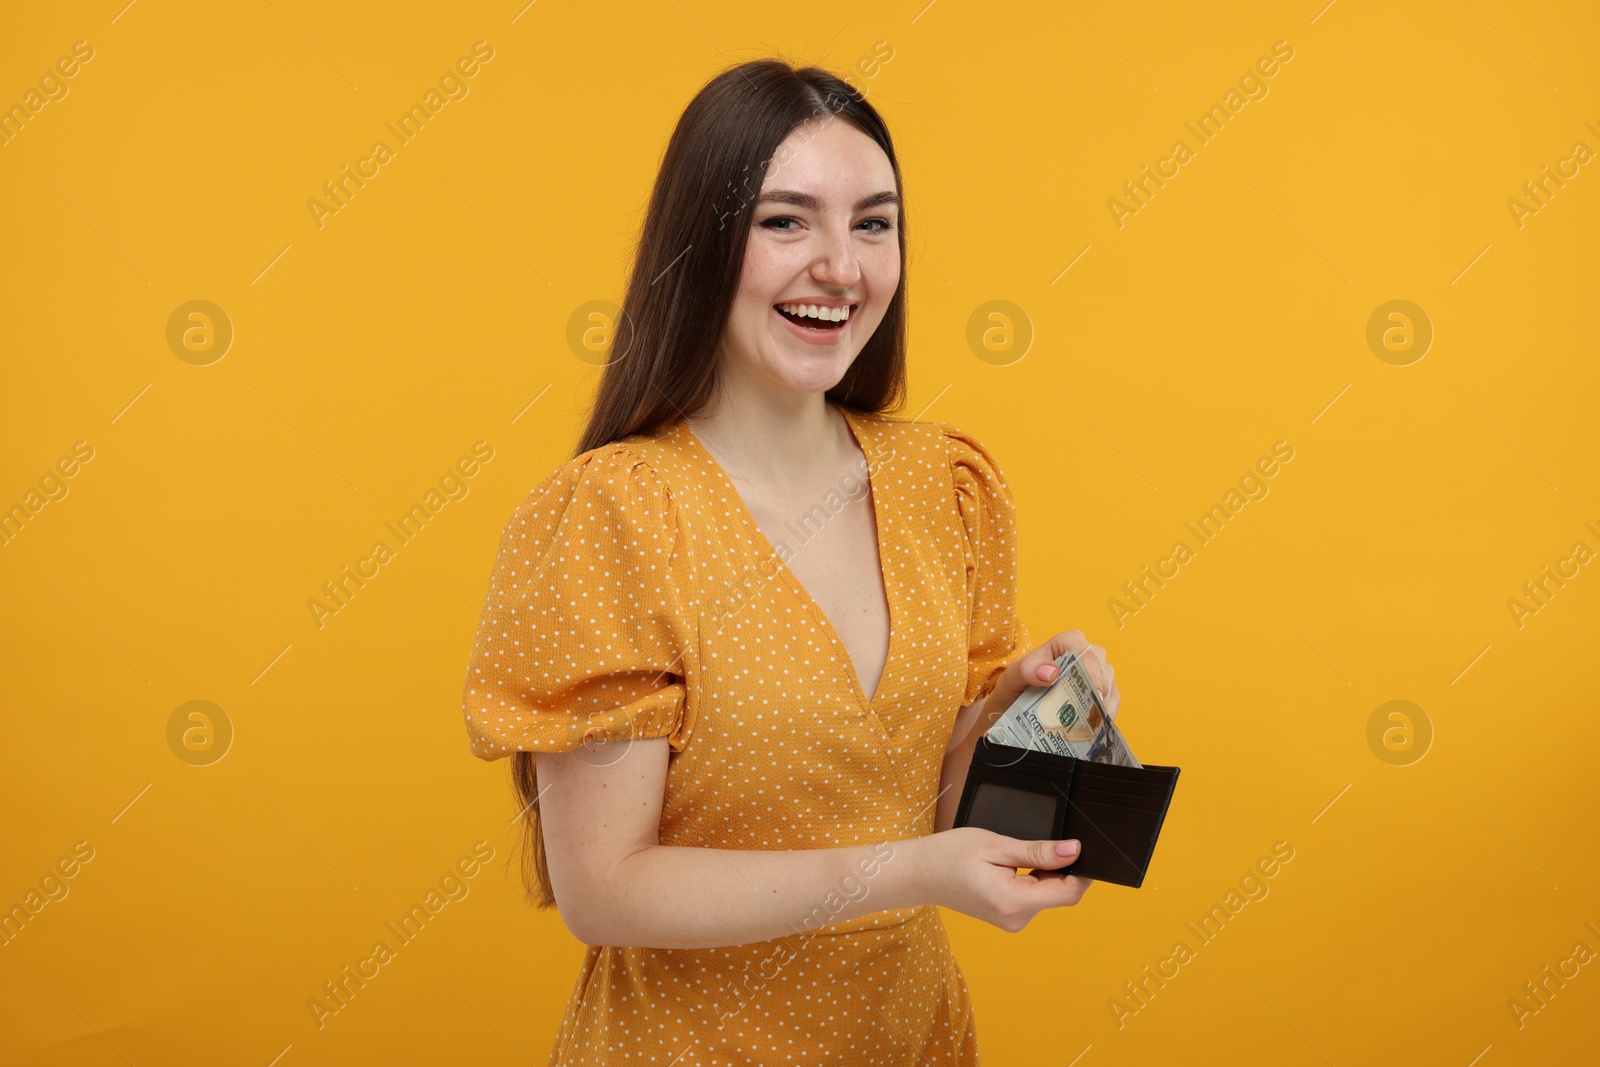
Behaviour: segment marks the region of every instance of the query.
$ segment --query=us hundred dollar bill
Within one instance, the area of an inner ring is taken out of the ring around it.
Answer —
[[[985,734],[991,742],[1095,762],[1136,768],[1141,766],[1104,709],[1083,662],[1070,650],[1057,659],[1058,679],[1050,686],[1031,686],[1021,694]]]

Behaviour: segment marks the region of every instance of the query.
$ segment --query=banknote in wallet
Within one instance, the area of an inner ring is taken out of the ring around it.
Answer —
[[[992,742],[1016,748],[1057,754],[1091,762],[1136,768],[1141,766],[1105,709],[1078,654],[1069,650],[1056,660],[1058,679],[1050,686],[1031,686],[1021,694],[984,735]]]

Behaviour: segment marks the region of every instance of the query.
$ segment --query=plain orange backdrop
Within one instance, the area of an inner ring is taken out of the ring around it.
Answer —
[[[1037,636],[1077,627],[1108,649],[1124,697],[1119,721],[1137,754],[1184,771],[1145,887],[1104,886],[1014,935],[947,913],[988,1063],[1572,1064],[1592,1058],[1600,969],[1574,949],[1600,950],[1600,865],[1594,850],[1600,567],[1571,563],[1559,588],[1543,570],[1600,545],[1595,301],[1600,175],[1574,149],[1600,150],[1595,12],[1579,4],[1163,4],[820,3],[803,9],[713,2],[219,5],[112,2],[11,10],[0,35],[0,104],[40,102],[0,146],[4,226],[0,508],[28,510],[0,547],[0,602],[6,605],[0,905],[39,904],[0,950],[0,1060],[22,1064],[545,1062],[583,951],[553,913],[528,909],[506,871],[513,835],[506,767],[469,756],[459,693],[497,538],[519,499],[570,452],[599,373],[581,342],[587,307],[616,298],[659,155],[681,108],[725,64],[776,52],[850,73],[892,124],[909,194],[912,413],[969,428],[999,457],[1019,501],[1023,614]],[[439,913],[321,1026],[307,1004],[432,891]],[[407,144],[387,130],[480,43],[492,51]],[[307,604],[384,538],[394,550],[338,612],[317,616]],[[383,139],[394,151],[335,213],[308,206]],[[1131,614],[1109,606],[1182,540],[1194,552]],[[1207,545],[1185,529],[1236,488],[1243,503]],[[434,490],[442,503],[405,544],[385,530]],[[1188,927],[1238,889],[1224,932],[1202,945]],[[1240,481],[1282,441],[1294,452],[1258,490]],[[1188,129],[1216,105],[1228,121],[1207,143]],[[493,458],[446,482],[481,441]]]

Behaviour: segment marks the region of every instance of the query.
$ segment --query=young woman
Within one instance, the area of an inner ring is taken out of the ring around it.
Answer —
[[[504,530],[465,687],[464,710],[473,753],[487,761],[509,756],[528,822],[524,868],[535,902],[552,905],[588,949],[550,1063],[977,1063],[971,1004],[937,908],[945,906],[1016,932],[1041,909],[1077,903],[1087,880],[1050,873],[1074,860],[1078,842],[1025,841],[951,824],[977,737],[1028,685],[1053,682],[1057,656],[1078,650],[1113,714],[1118,698],[1103,650],[1071,630],[1034,649],[1015,608],[1014,503],[995,460],[974,437],[951,425],[888,414],[903,403],[907,314],[902,272],[907,243],[900,169],[883,119],[837,76],[769,60],[738,65],[707,83],[681,117],[660,166],[610,358],[578,454],[534,488]]]

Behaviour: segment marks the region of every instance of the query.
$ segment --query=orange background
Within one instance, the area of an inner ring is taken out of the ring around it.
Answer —
[[[1102,887],[1014,936],[948,913],[988,1062],[1184,1062],[1544,1064],[1591,1056],[1600,974],[1592,959],[1538,1003],[1523,988],[1600,938],[1594,770],[1600,577],[1591,561],[1520,621],[1508,603],[1600,527],[1593,305],[1600,174],[1582,162],[1535,213],[1507,205],[1581,143],[1600,151],[1595,13],[1579,4],[1250,4],[1205,14],[1188,5],[836,3],[761,11],[731,3],[374,5],[112,3],[12,11],[0,40],[0,102],[21,102],[80,40],[93,54],[0,150],[5,229],[0,507],[40,505],[0,548],[7,678],[0,905],[64,888],[0,949],[0,1060],[43,1064],[545,1062],[583,950],[553,914],[530,911],[505,874],[512,838],[506,766],[470,758],[458,698],[498,533],[525,492],[569,454],[599,372],[566,338],[575,308],[615,297],[665,138],[690,95],[724,64],[776,51],[850,72],[889,120],[904,160],[911,239],[912,413],[970,428],[999,457],[1020,501],[1023,613],[1037,636],[1077,627],[1110,651],[1132,748],[1184,772],[1145,888]],[[453,99],[320,228],[307,205],[480,40],[494,51]],[[306,604],[480,443],[493,450],[422,530],[320,628]],[[320,1030],[306,1004],[461,862],[465,890]],[[1204,547],[1185,531],[1281,440],[1294,454]],[[1187,931],[1281,841],[1294,853],[1209,945]],[[1281,41],[1293,52],[1207,145],[1187,130]],[[1194,556],[1120,625],[1108,603],[1182,538]],[[1132,214],[1107,205],[1182,138],[1193,156]],[[1124,990],[1182,939],[1194,956],[1142,1003]],[[1415,309],[1374,332],[1432,329],[1431,345],[1368,343],[1369,318],[1394,299]],[[209,300],[217,334],[168,342],[175,311]],[[68,478],[47,475],[80,441],[93,453]]]

